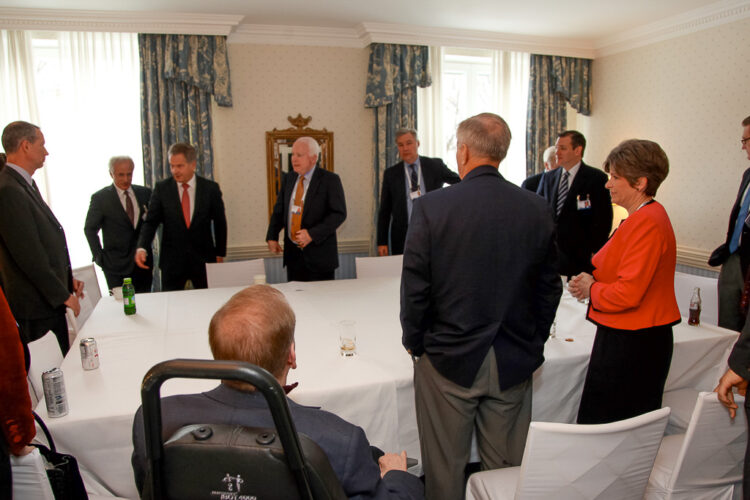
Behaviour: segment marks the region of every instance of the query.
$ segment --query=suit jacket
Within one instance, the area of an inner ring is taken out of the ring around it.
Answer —
[[[730,254],[729,249],[729,245],[735,226],[736,221],[742,202],[744,192],[750,182],[750,168],[747,168],[743,174],[736,200],[734,205],[730,214],[727,235],[725,242],[714,250],[708,262],[712,266],[717,266],[721,265],[726,261]],[[740,245],[737,251],[739,252],[743,277],[747,275],[748,266],[750,266],[750,227],[744,223],[741,234]]]
[[[118,191],[113,184],[98,191],[92,195],[88,212],[85,221],[84,230],[92,255],[93,261],[97,264],[106,272],[123,275],[131,274],[135,266],[134,257],[137,246],[139,233],[146,215],[151,194],[151,190],[145,187],[134,185],[130,185],[140,210],[140,216],[134,229],[120,200]],[[147,248],[149,258],[146,265],[151,266],[151,246]],[[103,247],[99,237],[100,229],[102,234]]]
[[[522,188],[529,190],[533,192],[537,192],[540,182],[545,172],[541,172],[531,176],[524,180],[521,185]]]
[[[423,498],[423,487],[419,479],[404,471],[389,471],[381,481],[379,468],[373,459],[369,444],[363,430],[328,412],[316,408],[301,406],[288,399],[289,408],[297,431],[310,437],[326,454],[348,497],[365,499],[408,498]],[[182,426],[203,423],[239,425],[261,427],[275,427],[263,395],[256,393],[246,393],[221,385],[214,390],[200,394],[174,396],[161,399],[162,413],[162,436],[165,441]],[[142,409],[139,408],[134,419],[133,432],[134,449],[132,463],[138,490],[142,491],[147,469]]]
[[[185,224],[181,202],[176,181],[172,177],[156,183],[141,230],[138,247],[147,249],[151,247],[152,240],[159,225],[163,226],[159,266],[166,278],[186,276],[192,269],[205,268],[205,263],[216,262],[216,257],[226,256],[227,226],[221,191],[217,183],[196,175],[194,210],[189,229]]]
[[[307,229],[313,241],[300,252],[296,251],[296,245],[290,238],[288,223],[290,205],[293,201],[293,191],[298,174],[292,171],[284,176],[270,220],[266,240],[278,241],[279,232],[284,228],[284,266],[289,265],[293,259],[303,258],[307,269],[314,272],[326,272],[338,268],[338,256],[336,231],[346,218],[346,206],[343,188],[339,176],[316,166],[305,197],[301,223],[301,229]]]
[[[527,380],[543,361],[543,351],[561,294],[562,286],[558,273],[553,221],[551,211],[543,199],[508,182],[492,166],[481,166],[470,171],[459,184],[429,193],[415,201],[404,254],[401,287],[401,320],[404,346],[418,356],[427,352],[433,365],[445,378],[465,387],[471,386],[478,370],[490,347],[494,347],[501,389],[506,389]]]
[[[591,167],[582,162],[570,188],[560,214],[555,217],[557,225],[557,240],[560,256],[558,273],[571,276],[584,272],[592,272],[591,258],[607,241],[612,226],[613,210],[609,192],[605,187],[608,177],[603,171]],[[547,200],[554,212],[556,209],[559,183],[564,167],[544,173],[537,192]],[[578,199],[585,200],[588,195],[592,208],[578,210]]]
[[[624,220],[612,237],[593,258],[595,282],[591,288],[590,306],[587,317],[596,324],[623,330],[636,330],[679,323],[681,317],[675,296],[674,281],[676,262],[676,241],[669,218],[662,205],[654,201],[642,207]]]
[[[395,164],[384,171],[377,226],[377,245],[388,245],[389,228],[390,229],[391,255],[402,254],[409,222],[408,215],[404,161]],[[419,161],[426,190],[428,192],[441,188],[445,183],[454,184],[460,181],[458,174],[449,169],[440,158],[431,158],[420,156]]]
[[[64,303],[72,293],[72,272],[64,230],[48,206],[20,174],[7,166],[0,171],[0,283],[4,290],[14,316],[18,320],[51,318],[64,312]]]

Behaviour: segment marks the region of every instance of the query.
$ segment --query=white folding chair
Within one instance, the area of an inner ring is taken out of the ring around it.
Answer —
[[[371,257],[355,257],[356,274],[357,278],[389,277],[387,276],[400,277],[401,275],[403,255],[392,255],[394,256]]]
[[[63,360],[63,355],[56,337],[53,332],[49,331],[42,337],[28,344],[31,360],[28,374],[28,378],[36,395],[36,398],[39,402],[43,396],[42,373],[56,367],[60,367]]]
[[[521,466],[474,473],[467,482],[466,499],[547,499],[564,500],[603,499],[633,500],[642,498],[669,414],[669,408],[664,408],[633,418],[608,424],[584,425],[538,422],[531,422]]]
[[[689,305],[693,290],[696,286],[700,288],[702,307],[700,319],[702,323],[713,325],[718,325],[718,301],[717,278],[704,277],[681,272],[675,272],[675,293],[681,315],[685,317],[689,317]]]
[[[264,259],[255,259],[253,260],[236,261],[219,263],[206,263],[207,282],[208,288],[228,287],[239,286],[248,286],[254,284],[254,275],[265,275]]]
[[[66,317],[68,324],[69,335],[71,344],[87,320],[90,316],[101,297],[101,292],[96,272],[95,265],[91,264],[73,270],[73,275],[75,279],[84,282],[84,296],[79,301],[81,309],[79,315],[76,317],[71,309],[66,309]]]
[[[47,476],[45,460],[36,448],[32,453],[18,457],[11,455],[10,459],[12,472],[12,491],[13,498],[29,500],[55,500],[54,495]]]
[[[700,392],[685,434],[666,436],[663,440],[657,455],[645,495],[645,499],[662,499],[719,500],[737,498],[741,495],[744,458],[747,439],[747,427],[743,397],[734,395],[738,408],[736,417],[731,419],[727,410],[718,400],[715,392]]]

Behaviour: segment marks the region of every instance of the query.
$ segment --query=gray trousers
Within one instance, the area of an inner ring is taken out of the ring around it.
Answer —
[[[740,305],[744,284],[744,278],[742,274],[739,255],[736,251],[734,254],[730,255],[726,262],[722,265],[718,280],[718,292],[719,310],[718,325],[724,328],[737,331],[741,331],[745,322],[746,316],[742,315],[740,311]]]
[[[438,373],[430,362],[428,355],[423,355],[415,364],[414,380],[416,409],[425,482],[425,498],[432,500],[464,498],[464,470],[470,457],[472,433],[476,427],[479,454],[483,470],[520,465],[531,418],[532,400],[532,378],[502,392],[499,387],[497,366],[493,349],[490,349],[481,366],[472,386],[466,388],[452,382]]]

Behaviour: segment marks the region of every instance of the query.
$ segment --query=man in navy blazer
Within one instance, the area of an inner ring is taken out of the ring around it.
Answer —
[[[403,251],[413,200],[426,193],[442,187],[445,183],[454,184],[460,181],[458,174],[450,170],[440,158],[430,158],[418,155],[419,142],[416,129],[402,128],[396,131],[396,144],[402,161],[386,169],[383,176],[382,187],[377,225],[377,237],[378,255],[401,255]],[[390,253],[388,246],[390,235]]]
[[[586,165],[582,160],[586,144],[584,136],[579,131],[563,131],[557,137],[555,159],[560,168],[544,174],[537,192],[547,200],[555,213],[559,254],[559,274],[570,277],[583,272],[590,273],[593,269],[591,258],[604,244],[608,239],[612,225],[613,211],[609,192],[605,187],[608,177],[604,172]],[[560,198],[560,194],[567,192],[564,200]]]
[[[135,259],[138,266],[147,270],[147,253],[159,224],[163,225],[159,266],[162,272],[162,290],[183,290],[190,279],[194,288],[207,288],[207,283],[205,263],[223,262],[226,252],[227,226],[222,195],[218,184],[195,174],[197,155],[195,148],[187,143],[176,143],[171,146],[168,153],[172,177],[156,183],[149,205],[147,215],[142,227]]]
[[[750,194],[748,188],[750,184],[750,167],[743,174],[736,200],[730,214],[727,235],[725,242],[713,251],[708,262],[712,266],[722,265],[718,281],[719,307],[718,325],[722,327],[737,331],[742,331],[747,317],[742,313],[740,305],[750,262],[750,227],[748,223],[750,200]],[[741,140],[742,148],[750,159],[750,115],[742,121],[743,131]]]
[[[131,184],[135,164],[129,156],[115,156],[109,160],[109,173],[113,180],[113,184],[98,191],[92,195],[84,226],[84,230],[92,255],[92,260],[102,268],[109,289],[122,286],[124,278],[131,276],[136,293],[151,292],[152,274],[151,269],[142,269],[136,266],[134,259],[140,229],[145,218],[152,191],[145,187]],[[148,251],[147,265],[151,266],[152,256],[149,246]],[[98,236],[101,230],[104,246]]]
[[[532,373],[544,362],[543,351],[563,288],[556,267],[556,251],[552,213],[542,198],[505,180],[498,172],[499,163],[504,159],[512,137],[506,122],[497,115],[486,112],[463,121],[457,129],[457,161],[461,183],[426,194],[415,202],[403,257],[400,315],[404,346],[413,357],[416,407],[427,499],[463,499],[464,490],[464,468],[469,459],[473,430],[477,432],[478,448],[483,470],[520,465],[531,415]]]
[[[290,370],[297,368],[294,339],[295,315],[281,292],[267,285],[256,285],[238,292],[213,316],[209,328],[209,342],[214,359],[248,362],[266,369],[285,387]],[[348,498],[375,499],[399,498],[404,499],[424,498],[421,480],[406,471],[406,454],[385,453],[376,463],[364,431],[333,414],[317,408],[302,406],[288,399],[289,408],[297,431],[310,437],[325,453]],[[217,389],[199,394],[172,396],[161,400],[162,424],[162,436],[165,441],[182,426],[199,423],[241,425],[255,427],[274,427],[268,406],[262,394],[257,393],[253,386],[237,381],[223,381]],[[134,420],[132,465],[138,490],[142,492],[147,469],[142,409],[138,409]],[[252,494],[250,485],[247,490]]]
[[[316,140],[310,137],[300,137],[292,146],[292,165],[293,171],[284,176],[269,223],[266,238],[269,250],[274,253],[281,253],[282,249],[278,241],[279,232],[284,229],[283,264],[287,269],[288,281],[309,281],[332,280],[338,264],[336,229],[346,220],[346,206],[343,188],[339,176],[321,168],[317,165],[320,148]]]
[[[7,155],[7,164],[0,172],[0,282],[19,327],[28,366],[28,343],[40,338],[50,330],[54,332],[63,353],[67,353],[69,347],[68,330],[65,315],[66,307],[70,307],[77,317],[80,311],[79,299],[83,293],[83,282],[73,278],[64,229],[43,199],[32,177],[35,171],[43,167],[47,153],[44,136],[38,126],[22,121],[7,124],[2,134],[2,145]]]

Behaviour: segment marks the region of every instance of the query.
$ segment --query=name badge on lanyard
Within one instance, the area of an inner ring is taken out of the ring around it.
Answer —
[[[586,195],[586,198],[582,200],[579,194],[577,197],[577,209],[580,210],[588,210],[592,208],[591,202],[589,196],[590,195]]]
[[[413,191],[410,192],[410,197],[412,201],[420,197],[421,196],[421,192],[418,188],[417,190]]]
[[[295,215],[296,215],[300,214],[302,209],[301,206],[295,205],[293,205],[291,209],[291,213]]]

